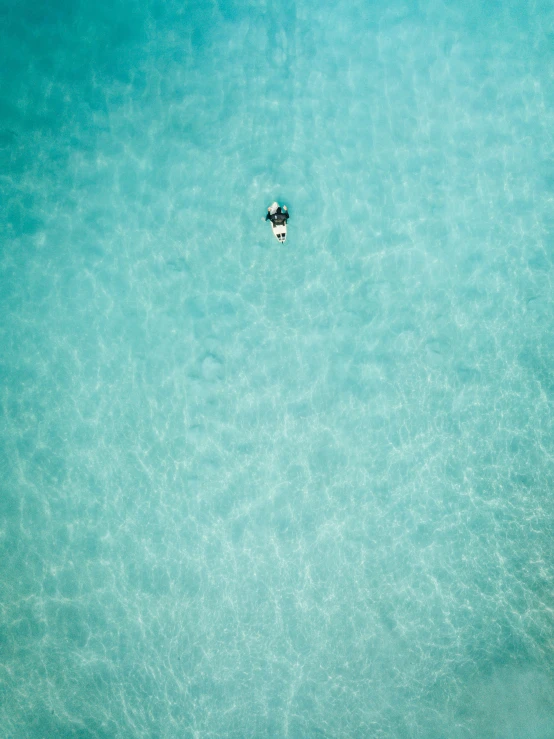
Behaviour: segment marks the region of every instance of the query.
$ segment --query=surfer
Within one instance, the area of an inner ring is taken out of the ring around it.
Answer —
[[[274,206],[268,208],[268,212],[265,221],[270,220],[274,225],[278,225],[285,224],[287,219],[290,217],[285,204],[282,209],[279,205],[275,210]]]

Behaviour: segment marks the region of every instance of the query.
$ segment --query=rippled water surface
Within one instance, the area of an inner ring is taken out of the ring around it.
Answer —
[[[7,739],[224,738],[549,739],[554,727],[554,420],[554,10],[551,2],[345,1],[332,3],[200,2],[6,2],[1,3],[0,194],[0,724]],[[262,217],[275,198],[290,207],[289,238],[279,245]]]

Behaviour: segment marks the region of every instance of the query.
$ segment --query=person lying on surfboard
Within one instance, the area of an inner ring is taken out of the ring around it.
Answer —
[[[284,224],[289,217],[289,213],[287,211],[287,206],[283,206],[284,212],[283,211],[279,205],[272,213],[273,207],[268,208],[268,212],[265,220],[271,220],[273,224]]]

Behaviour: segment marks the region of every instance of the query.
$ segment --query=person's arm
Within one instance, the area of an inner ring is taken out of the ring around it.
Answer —
[[[267,212],[265,220],[266,220],[266,221],[270,219],[270,208],[268,208],[268,212]]]

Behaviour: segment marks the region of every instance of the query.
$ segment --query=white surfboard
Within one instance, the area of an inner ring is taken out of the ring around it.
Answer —
[[[280,243],[284,243],[286,239],[287,233],[287,228],[286,221],[281,224],[275,224],[270,221],[274,235]],[[275,201],[269,209],[269,213],[271,214],[275,213],[280,204]],[[286,206],[282,206],[282,210],[286,210]]]
[[[272,229],[274,234],[279,242],[281,243],[285,242],[287,234],[287,228],[286,223],[276,225],[272,223]]]

